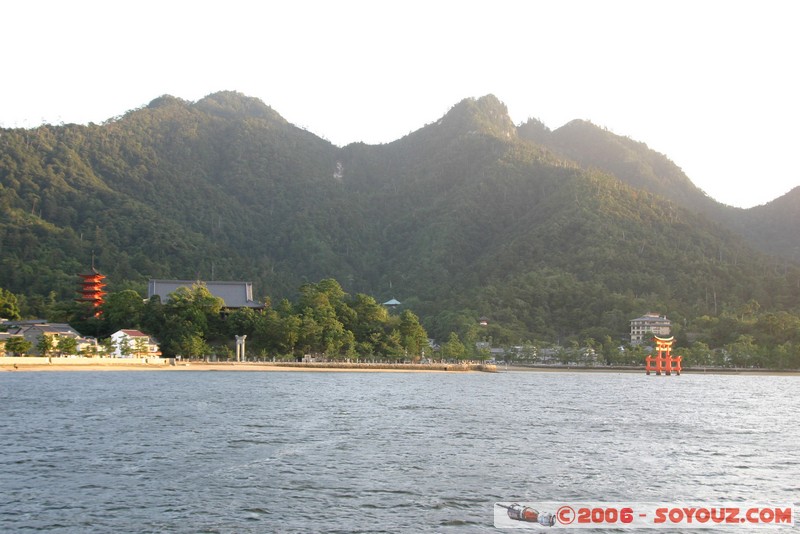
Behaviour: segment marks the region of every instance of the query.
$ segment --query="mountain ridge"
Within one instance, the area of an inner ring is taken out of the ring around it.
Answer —
[[[30,310],[42,309],[50,292],[63,299],[74,292],[73,274],[82,270],[93,250],[112,287],[141,289],[149,278],[249,279],[261,296],[290,297],[303,282],[334,277],[350,292],[364,292],[385,300],[395,297],[419,312],[435,335],[466,327],[477,315],[501,318],[492,328],[496,337],[509,340],[539,335],[555,338],[596,326],[617,334],[625,329],[625,316],[656,308],[678,317],[717,313],[752,299],[778,311],[796,307],[797,261],[788,253],[781,260],[755,250],[768,234],[789,253],[796,239],[784,224],[796,216],[794,194],[755,211],[726,209],[697,189],[672,161],[641,144],[578,120],[552,132],[535,118],[515,127],[504,104],[492,95],[459,101],[442,118],[382,146],[354,143],[340,147],[291,124],[260,100],[234,92],[219,92],[193,103],[165,95],[102,125],[43,127],[31,130],[2,130],[0,149],[0,249],[3,253],[0,286],[27,297]]]

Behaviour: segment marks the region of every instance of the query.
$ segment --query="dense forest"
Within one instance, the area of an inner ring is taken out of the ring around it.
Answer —
[[[431,336],[444,343],[453,334],[470,340],[478,317],[491,319],[479,336],[496,345],[540,344],[618,346],[627,335],[629,320],[651,310],[668,315],[684,348],[726,349],[727,358],[739,349],[768,358],[796,359],[800,344],[800,238],[795,231],[800,211],[800,188],[765,206],[743,210],[720,205],[696,188],[674,163],[640,143],[577,120],[552,132],[535,118],[515,127],[504,105],[492,95],[458,102],[445,116],[392,143],[374,146],[356,143],[341,148],[288,122],[264,103],[237,93],[222,92],[193,103],[166,96],[99,125],[46,125],[31,129],[0,129],[0,314],[6,301],[23,317],[59,317],[76,295],[78,273],[88,270],[93,254],[99,271],[108,276],[109,292],[144,295],[148,278],[252,281],[261,301],[290,303],[293,311],[308,285],[334,279],[348,295],[368,295],[378,302],[397,297]]]
[[[182,287],[170,294],[164,303],[157,295],[145,301],[135,290],[125,290],[109,295],[97,314],[90,302],[66,302],[52,307],[51,316],[56,321],[68,323],[83,333],[102,340],[97,350],[113,352],[110,335],[120,329],[140,329],[157,339],[163,356],[170,357],[229,359],[232,355],[232,341],[236,336],[247,335],[249,354],[261,358],[293,360],[308,355],[334,360],[342,359],[419,361],[426,356],[432,356],[426,331],[420,324],[417,316],[409,310],[392,313],[373,298],[364,294],[347,295],[336,280],[326,279],[316,283],[307,283],[300,287],[298,300],[292,304],[285,298],[273,306],[268,299],[262,307],[226,310],[222,299],[211,294],[203,283]],[[460,352],[448,351],[451,357],[466,356],[463,344]]]

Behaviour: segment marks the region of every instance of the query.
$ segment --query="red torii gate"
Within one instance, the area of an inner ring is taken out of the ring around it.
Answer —
[[[646,358],[646,374],[650,375],[651,371],[655,371],[656,375],[661,375],[663,370],[665,375],[670,376],[673,372],[677,375],[681,375],[681,366],[682,356],[671,356],[671,349],[675,337],[661,338],[654,336],[653,340],[656,342],[657,356],[654,357],[649,354]]]

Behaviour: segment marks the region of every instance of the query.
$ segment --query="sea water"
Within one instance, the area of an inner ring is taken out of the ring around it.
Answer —
[[[0,532],[170,532],[191,533],[342,532],[493,532],[493,504],[498,501],[723,502],[796,503],[800,494],[800,389],[800,377],[699,375],[665,376],[624,373],[563,373],[557,372],[445,373],[108,371],[100,372],[0,372]]]

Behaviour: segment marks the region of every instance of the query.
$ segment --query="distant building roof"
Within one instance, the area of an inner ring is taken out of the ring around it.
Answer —
[[[665,316],[660,315],[657,313],[648,313],[636,319],[631,320],[631,323],[637,322],[638,323],[656,324],[663,325],[668,325],[672,322]]]
[[[69,325],[65,323],[57,323],[38,322],[31,324],[25,324],[19,326],[16,333],[26,335],[35,332],[48,335],[66,335],[74,337],[81,337],[81,335]]]
[[[138,330],[132,329],[123,329],[114,333],[113,335],[119,334],[120,332],[128,336],[129,337],[150,337]]]
[[[399,306],[401,303],[397,300],[393,298],[393,299],[383,303],[384,306]]]
[[[259,308],[263,306],[253,299],[252,283],[239,281],[217,281],[209,282],[197,280],[192,281],[186,280],[163,280],[151,279],[148,284],[148,298],[158,294],[162,301],[166,301],[169,295],[181,287],[190,288],[198,283],[204,285],[212,295],[223,299],[225,308]]]
[[[17,326],[38,325],[42,325],[47,324],[47,319],[31,319],[29,320],[4,320],[3,322],[4,326]]]

